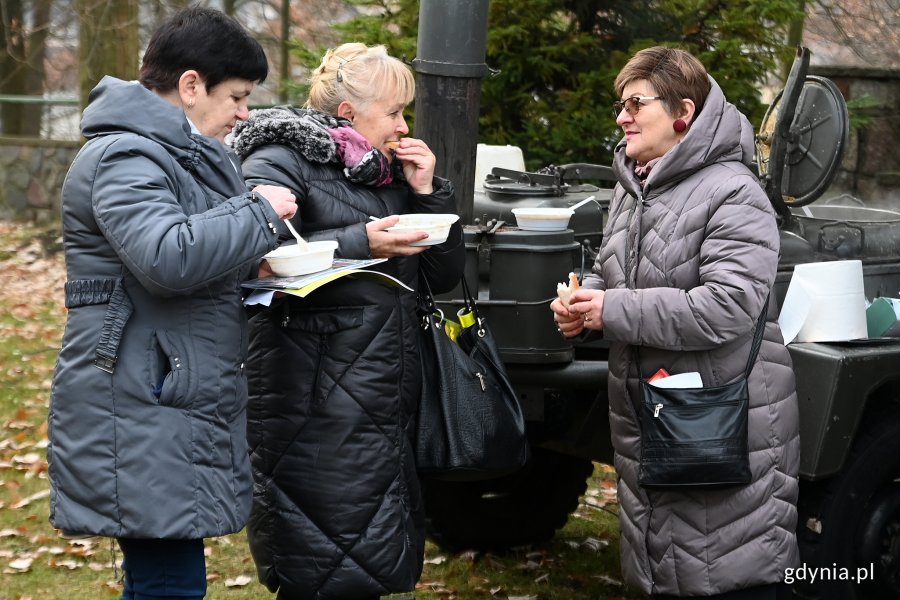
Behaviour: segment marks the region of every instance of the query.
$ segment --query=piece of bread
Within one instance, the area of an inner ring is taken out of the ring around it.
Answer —
[[[396,149],[400,147],[400,141],[389,141],[384,144],[390,148],[395,149]]]
[[[568,283],[557,283],[557,292],[558,296],[564,305],[568,306],[570,303],[572,293],[580,287],[578,279],[574,272],[570,272],[568,275]]]

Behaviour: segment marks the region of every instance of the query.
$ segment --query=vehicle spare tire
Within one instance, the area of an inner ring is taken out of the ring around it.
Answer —
[[[502,551],[510,548],[549,540],[566,522],[570,514],[577,508],[579,499],[586,491],[588,477],[593,473],[593,463],[589,460],[539,448],[532,448],[532,457],[525,467],[512,475],[486,481],[458,482],[423,479],[422,484],[428,534],[435,543],[450,552],[468,549]]]
[[[798,531],[803,571],[795,572],[795,595],[804,599],[827,600],[884,600],[900,598],[900,414],[877,414],[861,423],[852,449],[839,476],[820,482],[801,482]]]

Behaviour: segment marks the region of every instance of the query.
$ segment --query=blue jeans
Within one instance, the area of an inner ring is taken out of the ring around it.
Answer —
[[[207,590],[205,556],[203,540],[117,539],[123,554],[124,588],[121,600],[203,600]]]

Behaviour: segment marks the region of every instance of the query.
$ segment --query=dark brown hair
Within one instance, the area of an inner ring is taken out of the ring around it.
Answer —
[[[187,70],[196,70],[202,79],[207,92],[226,79],[238,78],[260,83],[268,76],[268,64],[262,47],[236,20],[217,10],[194,6],[182,10],[169,17],[153,34],[144,55],[140,72],[140,82],[150,90],[165,93],[177,88],[180,76]]]

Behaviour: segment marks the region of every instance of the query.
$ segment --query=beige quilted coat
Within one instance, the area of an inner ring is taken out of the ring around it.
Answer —
[[[607,290],[603,310],[604,336],[611,344],[609,366],[609,413],[619,483],[622,570],[626,581],[646,592],[682,596],[703,596],[780,581],[786,568],[799,565],[796,535],[799,449],[797,401],[790,358],[778,327],[775,300],[770,301],[764,340],[750,378],[749,446],[752,482],[746,486],[721,490],[678,492],[644,490],[637,482],[640,448],[638,371],[632,347],[641,345],[641,365],[645,378],[663,367],[673,374],[698,370],[706,387],[726,384],[743,376],[756,322],[776,275],[780,238],[771,206],[756,177],[749,171],[753,146],[753,129],[713,81],[710,96],[684,140],[658,161],[641,190],[621,142],[614,163],[618,179],[603,243],[585,287]],[[637,268],[629,270],[626,252],[639,246]]]

